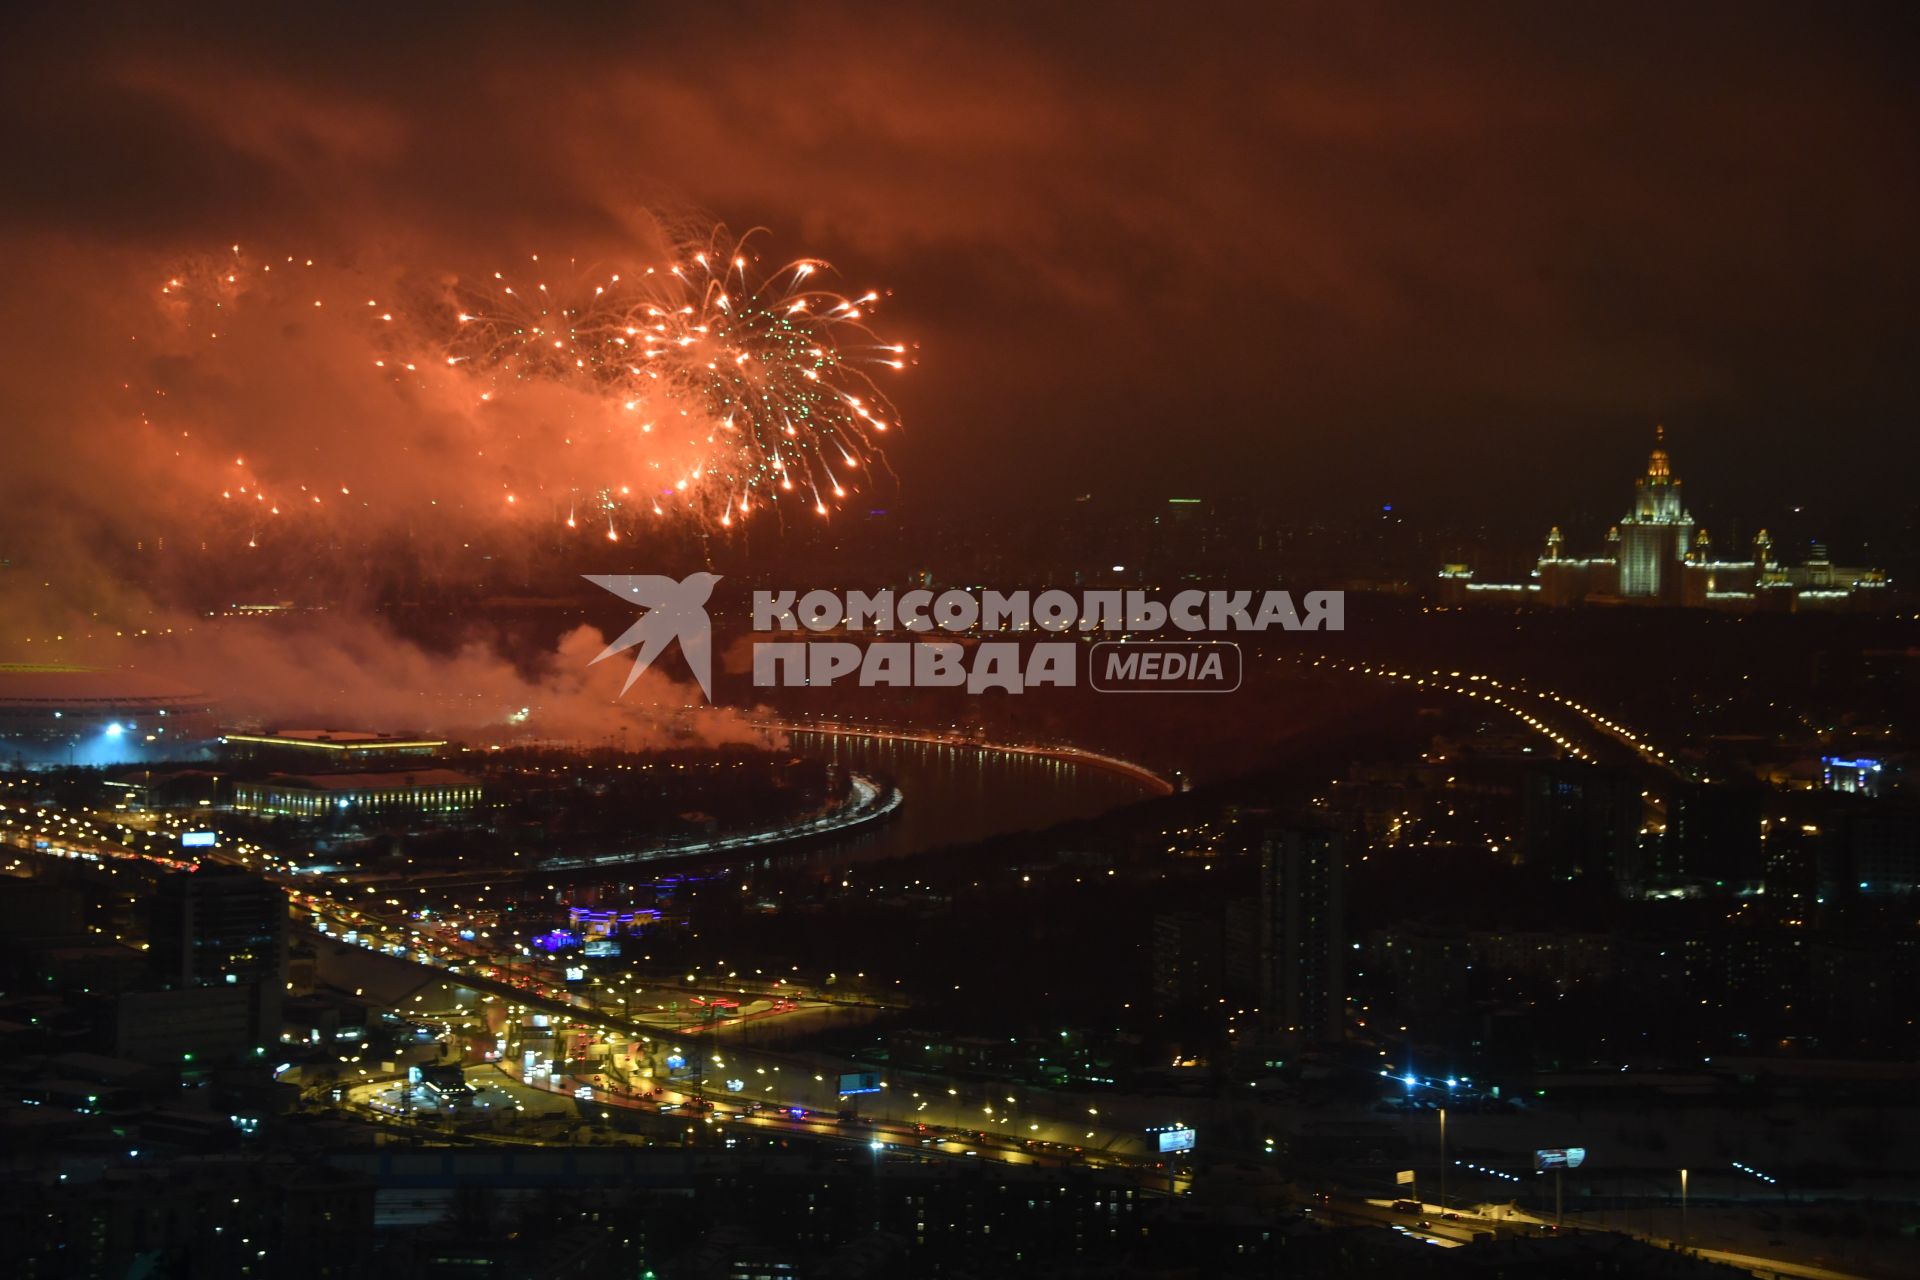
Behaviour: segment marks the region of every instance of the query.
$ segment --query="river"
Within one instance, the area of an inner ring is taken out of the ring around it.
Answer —
[[[795,751],[828,759],[855,771],[893,780],[905,801],[891,818],[841,835],[810,842],[794,853],[809,861],[842,862],[891,858],[1094,816],[1159,792],[1137,777],[1095,764],[987,748],[862,735],[792,731],[788,738]]]

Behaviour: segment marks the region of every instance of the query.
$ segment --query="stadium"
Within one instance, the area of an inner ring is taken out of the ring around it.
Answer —
[[[12,767],[96,766],[135,763],[153,759],[180,759],[203,747],[215,734],[212,700],[205,694],[177,682],[134,671],[58,665],[0,664],[0,765]]]

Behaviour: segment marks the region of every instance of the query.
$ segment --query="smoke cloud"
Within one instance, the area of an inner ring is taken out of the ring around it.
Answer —
[[[589,665],[606,638],[586,624],[532,641],[488,620],[490,597],[506,588],[548,598],[578,589],[564,561],[541,554],[585,530],[627,537],[603,555],[678,557],[689,517],[635,531],[633,488],[643,495],[693,464],[701,445],[690,430],[639,433],[632,413],[586,387],[554,379],[498,388],[443,358],[455,277],[392,258],[323,261],[239,249],[178,259],[129,252],[79,265],[53,254],[36,268],[36,293],[57,301],[22,342],[28,368],[88,370],[82,378],[8,378],[15,418],[0,488],[9,570],[0,576],[0,658],[135,667],[179,679],[215,697],[229,723],[344,725],[440,732],[482,741],[551,741],[631,747],[762,739],[737,713],[704,707],[697,687],[652,669],[622,697],[623,662]],[[406,619],[424,596],[434,605],[433,635],[409,634]]]

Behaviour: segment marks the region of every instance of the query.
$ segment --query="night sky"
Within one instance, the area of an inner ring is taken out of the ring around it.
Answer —
[[[1615,502],[1662,420],[1691,491],[1757,521],[1784,504],[1902,505],[1915,461],[1916,140],[1911,31],[1894,7],[1350,5],[1211,7],[1205,19],[1172,5],[680,6],[553,10],[481,6],[309,8],[296,15],[68,10],[12,14],[0,92],[9,135],[0,222],[9,358],[0,385],[19,481],[83,492],[74,434],[110,442],[116,430],[103,335],[170,259],[243,245],[343,262],[405,259],[423,271],[470,270],[528,254],[617,262],[656,241],[661,219],[767,226],[770,253],[827,257],[853,286],[887,288],[886,328],[917,344],[918,366],[891,385],[907,425],[889,446],[902,504],[929,511],[1113,493],[1296,493],[1334,504],[1391,502],[1444,519]]]

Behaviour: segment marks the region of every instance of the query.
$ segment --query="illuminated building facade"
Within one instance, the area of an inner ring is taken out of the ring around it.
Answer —
[[[1862,757],[1856,758],[1828,756],[1821,758],[1821,780],[1825,790],[1873,796],[1882,795],[1885,788],[1885,766],[1882,760]]]
[[[1753,539],[1749,559],[1716,560],[1708,531],[1698,526],[1683,502],[1682,487],[1665,446],[1664,428],[1659,427],[1645,473],[1636,479],[1632,503],[1620,522],[1607,533],[1605,553],[1587,558],[1568,554],[1561,529],[1553,527],[1529,580],[1519,583],[1480,582],[1467,564],[1448,564],[1440,571],[1440,598],[1443,603],[1519,603],[1561,607],[1584,603],[1623,603],[1734,610],[1874,609],[1885,605],[1888,583],[1882,570],[1833,565],[1823,544],[1814,543],[1804,564],[1787,567],[1776,558],[1772,538],[1764,528]]]
[[[1656,446],[1650,457],[1646,474],[1636,479],[1634,503],[1613,534],[1618,580],[1617,592],[1622,598],[1674,601],[1679,593],[1681,569],[1692,553],[1694,522],[1682,503],[1681,482],[1672,475],[1669,456],[1664,448],[1664,427],[1656,427]]]
[[[405,772],[302,775],[276,774],[264,780],[236,782],[233,787],[233,809],[268,816],[318,818],[336,813],[346,816],[400,813],[451,813],[468,811],[480,805],[484,788],[477,779],[452,770],[429,769]]]

